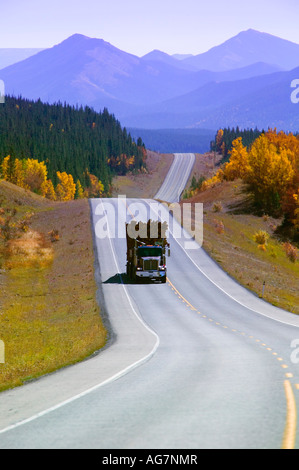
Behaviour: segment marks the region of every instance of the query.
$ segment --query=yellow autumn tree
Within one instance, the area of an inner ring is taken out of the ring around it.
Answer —
[[[57,176],[60,182],[58,184],[56,188],[56,191],[57,199],[61,201],[66,201],[73,200],[75,196],[76,190],[76,185],[74,182],[72,175],[70,175],[65,172],[57,172]]]
[[[208,188],[212,188],[218,185],[223,182],[224,178],[224,173],[222,169],[220,168],[216,173],[214,176],[209,179],[203,181],[201,187],[200,186],[200,191],[204,191],[208,189]]]
[[[12,172],[11,167],[11,156],[9,155],[6,157],[5,157],[1,165],[1,175],[4,180],[9,181],[10,181]]]
[[[90,181],[90,185],[89,192],[90,197],[101,197],[103,193],[104,189],[104,187],[102,183],[95,175],[89,174]]]
[[[242,143],[242,138],[240,137],[233,141],[232,146],[232,150],[229,152],[230,156],[229,162],[225,165],[224,170],[224,175],[225,179],[231,181],[239,178],[244,179],[249,171],[248,152],[246,147]]]
[[[104,190],[104,186],[97,176],[90,174],[88,170],[86,170],[84,174],[85,184],[84,198],[85,197],[94,198],[101,197],[103,194]]]
[[[297,192],[293,194],[293,197],[295,204],[296,207],[294,211],[294,217],[292,221],[297,231],[298,230],[299,232],[299,187]]]
[[[57,197],[55,191],[54,186],[51,180],[50,179],[44,181],[41,186],[41,192],[42,196],[53,201],[56,201]]]
[[[1,167],[1,172],[2,176],[5,180],[24,188],[36,192],[40,194],[42,185],[47,179],[47,168],[44,162],[40,162],[35,159],[12,159],[11,156],[7,156],[3,161]]]
[[[84,198],[84,192],[83,188],[79,179],[78,179],[76,183],[76,190],[75,197],[76,199],[80,199]]]
[[[265,135],[269,141],[276,146],[278,152],[285,150],[287,151],[287,155],[290,161],[295,172],[299,172],[299,140],[297,136],[295,136],[291,133],[286,133],[282,131],[277,133],[276,129],[272,130],[270,129]]]
[[[48,173],[47,169],[46,164],[35,159],[28,159],[24,161],[24,175],[23,186],[28,189],[35,192],[41,193],[41,188],[43,184],[47,179],[47,173]]]
[[[270,142],[274,144],[277,148],[277,150],[283,149],[287,149],[294,153],[296,155],[296,159],[298,159],[299,157],[299,140],[297,136],[296,135],[295,137],[293,133],[286,133],[282,131],[278,132],[277,131],[276,129],[272,130],[273,129],[269,129],[265,134],[265,135],[269,141]]]
[[[20,159],[15,159],[14,165],[13,168],[13,172],[11,176],[11,182],[16,185],[22,187],[24,187],[25,167],[24,161],[18,160]]]
[[[221,129],[220,128],[217,132],[216,139],[216,149],[217,151],[221,151],[221,149],[223,142],[224,131]]]
[[[271,211],[279,209],[281,200],[294,176],[294,170],[290,161],[288,149],[284,148],[278,150],[274,144],[270,142],[266,135],[262,134],[253,144],[248,154],[248,161],[249,167],[244,179],[249,184],[250,188],[254,195],[257,204],[267,210]]]

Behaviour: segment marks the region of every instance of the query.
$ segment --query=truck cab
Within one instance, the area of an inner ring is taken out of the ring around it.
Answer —
[[[137,248],[137,259],[136,276],[136,280],[146,279],[157,280],[161,281],[164,283],[166,282],[167,274],[165,255],[164,251],[162,246],[158,245],[145,245]]]
[[[132,221],[126,224],[127,252],[127,257],[126,272],[128,277],[134,282],[138,282],[142,280],[151,280],[166,283],[167,278],[166,257],[166,252],[170,257],[170,250],[166,235],[168,224],[165,222],[147,220],[147,222],[138,222]]]

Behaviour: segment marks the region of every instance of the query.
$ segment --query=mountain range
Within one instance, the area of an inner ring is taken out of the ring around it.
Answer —
[[[299,131],[299,106],[291,102],[291,81],[299,78],[299,45],[277,37],[250,29],[241,33],[222,44],[198,55],[174,56],[155,50],[141,57],[122,51],[103,40],[76,34],[54,47],[40,51],[21,61],[0,70],[0,78],[4,81],[6,94],[53,103],[58,101],[76,105],[87,105],[99,111],[106,107],[127,127],[154,129],[187,128],[217,129],[230,126],[267,128],[274,127],[288,131]]]
[[[0,51],[0,70],[15,63],[19,62],[26,59],[27,58],[34,55],[39,52],[43,50],[44,49],[38,48],[1,48]]]

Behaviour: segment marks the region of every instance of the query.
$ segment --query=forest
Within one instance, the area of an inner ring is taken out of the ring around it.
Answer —
[[[253,129],[241,129],[238,127],[234,128],[229,128],[219,129],[213,141],[211,141],[211,145],[210,147],[211,151],[215,151],[223,155],[222,163],[223,163],[229,160],[229,152],[231,151],[234,140],[238,138],[242,138],[243,144],[247,147],[251,146],[253,143],[264,131],[259,131],[257,128]]]
[[[293,240],[299,241],[299,135],[270,129],[266,132],[262,132],[249,144],[245,144],[241,135],[234,139],[228,152],[228,161],[222,164],[213,178],[202,183],[200,190],[204,190],[223,181],[233,181],[239,179],[246,183],[247,191],[253,196],[254,206],[260,213],[283,218],[282,226]],[[219,149],[224,148],[225,142],[224,138],[225,134],[221,129],[217,132],[216,141]]]
[[[146,171],[146,150],[141,137],[136,142],[127,131],[106,109],[99,113],[88,107],[76,107],[61,103],[51,104],[28,100],[18,97],[6,96],[5,104],[0,106],[0,168],[6,172],[5,177],[8,181],[15,182],[19,177],[24,180],[32,179],[32,175],[28,175],[28,167],[33,168],[33,162],[39,163],[38,167],[42,174],[41,178],[55,188],[66,180],[66,175],[71,177],[74,183],[85,191],[95,183],[101,188],[102,194],[109,195],[113,176],[125,174],[129,171]],[[33,187],[34,192],[41,192],[40,187]],[[43,191],[47,193],[44,183]],[[43,169],[40,164],[46,165]]]

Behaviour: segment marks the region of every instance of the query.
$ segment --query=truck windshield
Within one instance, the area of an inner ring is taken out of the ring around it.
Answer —
[[[139,247],[138,250],[138,256],[142,258],[147,257],[158,257],[162,256],[162,248],[153,246],[154,247],[143,246],[145,247]]]

